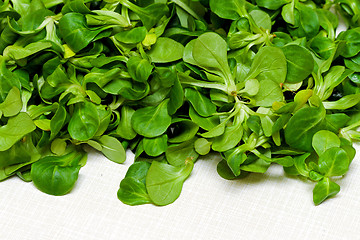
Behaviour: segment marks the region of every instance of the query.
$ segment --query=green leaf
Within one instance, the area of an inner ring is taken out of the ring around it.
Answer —
[[[170,137],[168,141],[171,143],[179,143],[193,139],[197,133],[198,132],[199,126],[191,120],[179,118],[175,118],[172,122],[171,128],[173,128],[172,132],[173,133],[168,136]]]
[[[219,118],[218,116],[204,117],[200,116],[194,109],[195,108],[191,107],[189,109],[189,115],[192,121],[198,125],[205,130],[209,131],[215,127],[219,125]]]
[[[72,138],[81,141],[86,141],[92,138],[96,133],[100,125],[100,121],[99,117],[98,112],[95,105],[90,102],[86,101],[81,103],[76,103],[73,115],[71,117],[70,121],[68,125],[68,132]]]
[[[59,104],[57,109],[54,115],[50,121],[50,128],[51,132],[50,139],[54,139],[61,130],[64,127],[68,120],[68,114],[64,106],[63,106]]]
[[[360,52],[360,33],[359,28],[353,28],[355,29],[350,29],[339,34],[338,39],[341,40],[345,41],[346,45],[345,46],[342,50],[341,55],[346,58],[354,57],[356,55]]]
[[[162,3],[154,3],[147,6],[143,8],[138,6],[127,0],[118,0],[121,4],[137,14],[141,20],[144,26],[149,30],[156,24],[159,22],[159,21],[169,10],[166,4]]]
[[[150,64],[150,62],[146,60],[136,56],[131,56],[133,57],[130,57],[127,63],[127,65],[128,71],[133,80],[140,82],[146,82],[151,74],[154,67]]]
[[[286,4],[283,6],[281,14],[284,21],[292,25],[295,25],[295,15],[297,15],[298,14],[297,9],[295,12],[294,3],[292,2],[287,4]]]
[[[168,105],[168,111],[170,115],[171,115],[175,114],[178,109],[183,105],[184,99],[184,92],[180,82],[177,76],[176,77],[175,81],[174,79],[174,84],[169,93],[170,99]]]
[[[120,121],[118,125],[116,130],[116,134],[120,136],[122,138],[129,140],[134,139],[137,134],[133,129],[132,125],[131,124],[131,119],[133,115],[135,112],[135,110],[128,106],[123,106],[121,109]]]
[[[4,172],[7,176],[11,175],[17,170],[22,167],[32,163],[38,160],[41,156],[37,148],[35,147],[31,137],[25,137],[24,140],[17,142],[8,149],[4,151],[1,151],[0,158],[0,169],[3,168]]]
[[[227,46],[226,41],[217,34],[212,32],[208,32],[203,34],[197,39],[193,42],[192,52],[192,56],[193,60],[188,63],[192,64],[196,63],[196,65],[204,69],[209,72],[217,75],[222,77],[222,81],[226,84],[230,91],[234,91],[234,83],[230,68],[228,64],[227,55]],[[187,62],[187,58],[184,58],[184,61]]]
[[[171,123],[171,118],[168,114],[167,107],[168,100],[162,102],[157,106],[152,106],[143,108],[136,110],[131,119],[132,126],[135,131],[139,134],[146,137],[150,138],[159,136],[165,132]]]
[[[275,102],[279,102],[283,101],[284,98],[283,93],[281,89],[279,84],[271,80],[263,80],[260,85],[259,91],[258,92],[254,97],[255,103],[257,106],[266,107],[270,107]]]
[[[309,171],[305,162],[306,160],[310,155],[310,153],[307,153],[294,157],[294,165],[297,170],[298,173],[303,176],[308,177],[309,175]]]
[[[64,195],[70,192],[73,188],[77,180],[80,168],[80,160],[86,155],[82,152],[72,151],[66,155],[60,156],[48,156],[41,159],[32,165],[31,171],[31,175],[34,185],[40,190],[48,194],[59,196],[60,195]]]
[[[148,195],[147,192],[145,184],[140,181],[137,179],[130,177],[126,177],[120,182],[120,187],[117,193],[118,199],[124,203],[125,204],[134,206],[135,205],[139,205],[149,203],[151,203],[151,200]]]
[[[10,90],[14,87],[18,88],[16,89],[21,89],[21,86],[19,78],[17,76],[7,69],[4,57],[0,57],[0,103],[4,101],[6,98]]]
[[[103,135],[98,140],[102,147],[101,152],[110,160],[117,163],[123,163],[126,159],[126,155],[125,150],[123,146],[120,141],[113,137],[107,135]]]
[[[71,12],[66,14],[60,19],[59,24],[59,31],[60,35],[66,43],[74,52],[78,52],[83,49],[91,42],[95,39],[97,35],[108,28],[108,27],[91,28],[87,26],[85,16],[79,13]]]
[[[194,164],[191,160],[187,160],[184,165],[180,166],[174,166],[164,163],[153,161],[149,169],[148,173],[146,177],[146,188],[151,199],[156,205],[166,205],[171,203],[175,201],[179,196],[181,192],[184,181],[187,179],[191,172]]]
[[[326,110],[327,109],[332,109],[341,110],[348,109],[356,105],[360,102],[360,93],[356,94],[353,94],[347,95],[343,97],[336,101],[324,101],[323,104]]]
[[[260,131],[262,130],[260,117],[256,115],[253,115],[251,116],[247,119],[246,124],[249,128],[252,131],[258,135],[260,135]]]
[[[243,128],[241,124],[237,124],[233,125],[227,126],[225,128],[225,132],[221,135],[212,139],[212,149],[215,151],[219,152],[223,152],[229,150],[233,148],[241,141],[243,133]]]
[[[194,145],[195,140],[196,142],[196,138],[194,138],[194,139],[174,145],[169,146],[165,153],[166,158],[168,162],[172,165],[177,166],[183,165],[186,160],[186,159],[190,159],[194,162],[195,162],[199,155],[195,150]]]
[[[130,205],[138,205],[142,204],[151,203],[151,199],[150,199],[146,189],[145,182],[146,176],[151,164],[147,162],[141,161],[139,162],[134,162],[129,168],[126,174],[124,179],[120,182],[120,187],[117,193],[118,198],[124,203]]]
[[[8,94],[5,99],[1,104],[0,102],[0,119],[2,114],[3,115],[6,117],[9,117],[14,116],[19,113],[22,108],[23,105],[22,102],[19,89],[15,87],[13,87],[8,93]]]
[[[340,190],[340,186],[334,182],[333,182],[328,178],[324,178],[324,179],[317,183],[313,191],[313,201],[315,205],[318,205],[328,198],[335,196]]]
[[[346,151],[339,147],[332,147],[328,149],[322,154],[319,157],[318,163],[320,172],[324,174],[326,176],[341,176],[345,174],[348,170],[350,162],[347,154]]]
[[[30,133],[36,129],[36,127],[32,120],[27,113],[21,112],[19,114],[13,117],[9,118],[7,124],[0,127],[0,151],[4,151],[8,149],[12,146],[18,141],[22,139],[23,137],[29,133]]]
[[[330,148],[335,147],[340,147],[340,140],[338,136],[332,132],[331,132],[327,130],[321,130],[319,131],[313,135],[312,144],[313,147],[317,154],[320,156],[326,151]]]
[[[114,35],[115,39],[120,42],[127,44],[135,44],[140,42],[144,40],[147,32],[145,27],[137,27],[126,31],[122,31]]]
[[[65,4],[61,10],[61,12],[64,16],[67,13],[71,12],[75,12],[85,14],[90,14],[91,12],[91,11],[85,4],[83,0],[73,0],[75,1],[70,1]]]
[[[247,77],[247,79],[255,78],[260,81],[266,80],[270,80],[276,83],[280,84],[284,82],[286,78],[287,69],[287,65],[285,56],[283,52],[279,48],[266,46],[261,48],[257,54],[256,54],[252,63],[250,71]],[[259,86],[262,87],[262,81]]]
[[[52,47],[52,43],[47,41],[38,41],[40,42],[31,43],[25,46],[26,47],[16,46],[10,46],[6,48],[6,54],[10,57],[15,60],[18,60],[23,59],[30,56],[49,48]]]
[[[208,141],[204,138],[200,138],[195,141],[194,146],[196,152],[201,155],[205,155],[209,153],[211,149],[211,142]]]
[[[249,12],[250,15],[253,19],[256,25],[260,28],[266,29],[270,31],[272,26],[272,24],[270,16],[265,12],[261,10],[253,10]]]
[[[260,158],[259,158],[250,163],[241,165],[240,168],[240,170],[245,171],[257,173],[265,173],[268,169],[271,164],[271,163],[264,160]]]
[[[283,52],[286,58],[287,63],[287,67],[286,82],[291,83],[297,83],[302,81],[312,73],[314,66],[314,61],[312,56],[310,52],[305,48],[301,46],[290,44],[292,45],[287,45],[280,49],[283,51]]]
[[[215,13],[217,15],[222,18],[228,19],[235,20],[239,18],[239,13],[242,13],[242,10],[245,9],[245,1],[243,0],[230,0],[225,2],[223,1],[214,0],[210,0],[210,7],[211,11]]]
[[[151,59],[152,62],[157,63],[166,63],[176,61],[182,58],[183,57],[184,47],[182,44],[172,39],[163,37],[159,37],[161,38],[158,38],[155,44],[148,53],[148,55]]]
[[[55,138],[57,139],[54,139],[51,143],[51,152],[55,154],[61,156],[59,155],[64,155],[66,150],[67,144],[65,139]]]
[[[204,117],[208,117],[215,113],[216,111],[216,106],[212,103],[210,99],[205,96],[195,89],[191,88],[185,88],[185,95],[186,99],[190,101],[191,104],[195,110],[200,116]]]
[[[288,0],[275,0],[277,1],[271,0],[256,0],[256,3],[261,7],[263,7],[272,10],[276,10],[283,6],[284,5],[290,1]]]
[[[145,153],[151,156],[155,157],[160,155],[166,151],[168,147],[167,140],[168,142],[168,136],[164,134],[163,135],[153,138],[143,138],[143,146]]]
[[[325,110],[322,108],[307,107],[309,108],[303,108],[297,111],[290,119],[285,129],[285,139],[286,143],[295,148],[298,149],[311,152],[312,150],[312,139],[314,134],[323,128],[322,124],[325,118]]]
[[[219,175],[223,178],[228,180],[232,180],[237,178],[232,171],[228,165],[226,160],[221,160],[217,165],[217,171]]]
[[[247,155],[245,153],[246,149],[247,150],[245,145],[242,145],[226,152],[225,153],[225,159],[229,167],[235,176],[239,176],[241,172],[241,166],[245,161],[247,159]]]

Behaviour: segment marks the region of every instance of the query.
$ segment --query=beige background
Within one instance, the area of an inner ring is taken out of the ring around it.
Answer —
[[[216,171],[216,164],[220,159],[216,155],[198,160],[191,175],[184,185],[182,193],[177,201],[169,206],[161,207],[146,205],[133,207],[125,205],[116,198],[119,184],[133,160],[130,153],[126,162],[121,165],[109,161],[100,154],[94,152],[89,155],[88,164],[80,170],[79,179],[75,188],[70,194],[60,197],[47,195],[37,190],[32,183],[26,183],[15,177],[0,183],[0,240],[35,240],[124,239],[280,239],[337,239],[360,239],[360,153],[356,156],[347,175],[337,181],[341,186],[341,191],[338,196],[316,207],[312,203],[313,182],[284,177],[282,168],[277,165],[271,166],[265,175],[254,174],[242,180],[228,181],[219,177]]]

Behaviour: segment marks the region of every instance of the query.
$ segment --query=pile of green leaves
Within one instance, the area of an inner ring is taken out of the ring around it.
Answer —
[[[62,195],[71,191],[86,160],[85,146],[91,147],[116,163],[124,163],[126,148],[134,151],[135,159],[120,185],[117,198],[129,205],[145,204],[168,205],[178,198],[184,182],[190,174],[197,159],[212,152],[218,152],[222,158],[217,167],[218,175],[230,180],[243,178],[250,173],[265,173],[271,164],[283,165],[285,175],[294,175],[316,182],[312,198],[316,205],[339,192],[340,187],[335,181],[347,172],[356,152],[351,143],[360,139],[360,133],[355,130],[360,124],[360,5],[358,0],[251,0],[136,0],[0,0],[0,181],[16,175],[25,181],[32,181],[39,190],[52,195]],[[336,35],[340,16],[344,19],[347,29]]]

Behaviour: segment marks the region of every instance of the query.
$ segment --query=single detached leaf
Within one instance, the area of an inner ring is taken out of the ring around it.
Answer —
[[[171,203],[175,201],[179,196],[181,192],[183,184],[190,174],[193,168],[194,163],[190,160],[186,160],[184,165],[180,166],[174,166],[164,163],[153,161],[146,177],[146,187],[151,200],[157,205],[166,205]]]
[[[334,182],[333,182],[328,178],[322,178],[324,179],[317,183],[313,191],[313,201],[315,205],[318,205],[328,198],[335,196],[340,190],[340,186]]]

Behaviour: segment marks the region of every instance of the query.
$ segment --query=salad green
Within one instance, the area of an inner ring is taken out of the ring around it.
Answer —
[[[283,166],[285,175],[294,176],[314,182],[313,201],[317,205],[341,191],[336,179],[346,174],[355,155],[354,142],[360,140],[360,133],[356,130],[360,125],[360,2],[355,0],[160,0],[0,0],[0,181],[16,175],[25,181],[32,181],[39,190],[52,195],[64,195],[71,191],[87,158],[86,147],[93,148],[115,163],[124,163],[127,148],[135,153],[134,162],[121,182],[116,196],[127,205],[147,204],[168,205],[179,197],[184,183],[201,157],[215,151],[223,158],[217,165],[217,173],[227,180],[239,180],[251,173],[265,173],[273,163]],[[340,31],[339,27],[340,17],[347,28]]]

